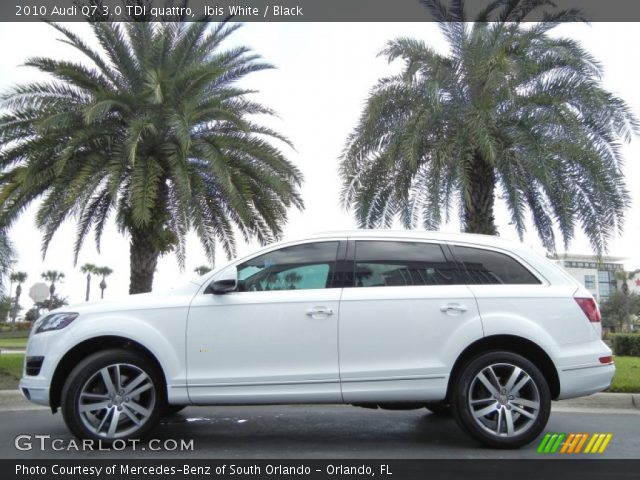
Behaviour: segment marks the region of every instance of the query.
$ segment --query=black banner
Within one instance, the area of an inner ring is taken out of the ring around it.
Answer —
[[[101,480],[133,479],[147,477],[160,480],[181,478],[200,479],[246,479],[283,478],[317,480],[340,479],[361,479],[372,478],[392,480],[450,480],[460,478],[477,480],[513,478],[519,480],[548,478],[589,480],[628,479],[640,479],[640,460],[572,460],[552,459],[530,460],[458,460],[304,460],[206,460],[196,459],[175,460],[159,459],[155,460],[0,460],[0,474],[4,480],[28,480],[56,478],[61,480],[89,478]]]
[[[419,0],[190,0],[185,3],[180,0],[1,0],[0,5],[0,22],[29,22],[47,20],[59,22],[80,21],[95,19],[127,21],[134,17],[138,20],[149,21],[164,21],[168,20],[197,21],[207,15],[215,20],[222,20],[232,17],[234,21],[303,22],[426,22],[435,20],[429,10],[422,5]],[[526,21],[540,21],[544,12],[555,13],[569,9],[580,9],[589,21],[640,21],[640,2],[633,0],[554,0],[555,7],[549,6],[526,17]],[[466,18],[472,20],[492,2],[488,0],[467,0],[465,4]],[[449,0],[441,0],[445,6]]]

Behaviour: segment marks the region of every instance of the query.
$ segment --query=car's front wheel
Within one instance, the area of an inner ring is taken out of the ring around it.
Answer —
[[[496,448],[518,448],[531,442],[538,436],[547,424],[551,408],[551,397],[548,385],[542,373],[531,361],[515,353],[503,351],[494,351],[477,356],[467,364],[455,383],[452,398],[452,410],[457,423],[473,437],[485,445]]]
[[[117,439],[140,438],[150,431],[158,422],[164,414],[166,405],[160,374],[155,365],[140,354],[127,350],[113,349],[95,353],[82,361],[73,369],[62,390],[62,413],[66,424],[73,434],[80,438],[100,440],[108,444]]]

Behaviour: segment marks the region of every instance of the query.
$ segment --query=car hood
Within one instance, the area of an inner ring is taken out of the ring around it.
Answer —
[[[112,300],[97,301],[68,305],[47,313],[68,312],[76,312],[80,314],[102,313],[119,311],[158,308],[185,307],[189,305],[194,296],[202,285],[191,281],[180,286],[164,290],[160,290],[147,293],[130,295]]]

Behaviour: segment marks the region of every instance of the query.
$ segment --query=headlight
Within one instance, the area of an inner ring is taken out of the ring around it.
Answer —
[[[48,315],[43,318],[36,323],[34,331],[34,334],[61,329],[65,327],[78,317],[78,313],[57,313]]]

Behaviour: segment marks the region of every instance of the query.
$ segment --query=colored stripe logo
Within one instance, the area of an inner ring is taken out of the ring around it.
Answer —
[[[537,449],[537,453],[542,454],[577,454],[581,453],[588,454],[599,454],[604,453],[613,436],[612,433],[571,433],[567,434],[563,433],[547,433],[543,438]]]

